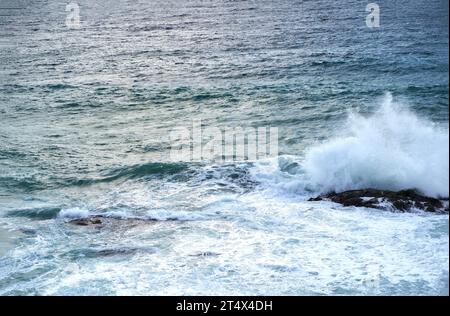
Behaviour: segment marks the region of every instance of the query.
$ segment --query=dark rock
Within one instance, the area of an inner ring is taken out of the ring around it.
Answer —
[[[209,251],[204,251],[206,252],[198,252],[194,254],[193,254],[189,256],[202,257],[215,257],[220,255],[220,253],[213,252]]]
[[[92,217],[91,217],[83,219],[77,219],[69,221],[69,223],[80,226],[98,225],[102,224],[102,221],[101,216],[94,216]]]
[[[155,219],[147,218],[128,218],[112,217],[100,215],[94,215],[87,218],[70,220],[69,223],[74,225],[81,226],[91,226],[100,228],[106,225],[117,225],[120,223],[129,225],[133,225],[141,223],[153,222],[157,221]]]
[[[444,213],[449,213],[448,205],[445,205],[441,200],[424,196],[413,190],[405,190],[396,192],[387,190],[369,189],[364,189],[362,190],[351,190],[338,193],[334,192],[314,198],[312,198],[308,201],[315,201],[328,200],[347,206],[365,207],[369,208],[384,209],[403,212],[407,212],[416,209],[427,212]]]

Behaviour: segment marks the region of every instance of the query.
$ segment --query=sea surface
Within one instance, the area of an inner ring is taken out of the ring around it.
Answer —
[[[414,188],[431,197],[449,198],[449,65],[448,2],[443,0],[376,1],[380,9],[380,27],[369,28],[366,24],[366,1],[234,0],[75,0],[80,12],[80,25],[67,21],[66,0],[0,0],[0,295],[449,295],[449,215],[416,212],[403,213],[342,206],[329,202],[307,202],[322,192],[371,187],[396,190]],[[250,161],[173,161],[170,154],[174,142],[169,136],[174,128],[189,128],[199,120],[204,127],[221,129],[277,127],[279,156]],[[101,214],[111,221],[102,227],[72,225],[69,220]]]

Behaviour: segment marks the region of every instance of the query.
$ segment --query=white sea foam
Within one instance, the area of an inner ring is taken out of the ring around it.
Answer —
[[[80,219],[89,217],[89,210],[81,208],[76,207],[76,208],[63,209],[59,212],[58,217],[61,218],[76,219]]]
[[[355,208],[347,209],[323,201],[311,203],[282,196],[268,196],[265,192],[255,191],[248,194],[217,199],[216,203],[209,203],[201,212],[213,210],[230,216],[203,221],[171,221],[149,225],[118,225],[97,233],[71,234],[69,238],[51,225],[28,243],[11,252],[11,259],[18,263],[3,277],[10,277],[14,272],[33,268],[37,263],[54,270],[55,256],[60,267],[51,278],[30,278],[19,285],[43,295],[200,295],[206,293],[213,295],[229,295],[233,293],[248,295],[448,295],[448,216],[405,214]],[[94,249],[136,249],[134,255],[103,256],[87,248],[94,244]],[[0,289],[0,294],[5,295],[14,290],[15,283],[8,284]],[[149,248],[156,248],[161,251],[142,251]],[[85,250],[90,256],[85,258]]]

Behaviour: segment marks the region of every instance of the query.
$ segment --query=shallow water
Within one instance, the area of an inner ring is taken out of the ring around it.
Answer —
[[[380,29],[368,29],[365,23],[365,1],[347,1],[345,5],[326,1],[121,1],[95,1],[79,0],[82,28],[71,30],[66,27],[65,1],[22,1],[25,8],[0,16],[2,43],[0,55],[0,250],[0,295],[147,295],[151,294],[346,295],[448,295],[449,237],[449,216],[419,213],[403,214],[368,209],[346,208],[327,202],[307,202],[308,198],[325,191],[367,187],[398,189],[414,187],[431,196],[448,197],[448,1],[378,1],[382,14]],[[251,162],[174,162],[170,160],[171,141],[168,136],[173,127],[191,127],[193,120],[201,120],[204,127],[278,127],[280,157]],[[83,217],[97,213],[117,219],[102,228],[76,226],[68,223],[69,218]],[[131,219],[157,219],[145,222]]]

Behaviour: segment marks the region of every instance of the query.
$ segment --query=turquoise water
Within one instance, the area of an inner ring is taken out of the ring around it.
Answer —
[[[1,295],[240,294],[282,294],[287,295],[372,294],[377,295],[448,294],[448,215],[401,214],[343,207],[330,203],[305,201],[321,192],[371,186],[391,189],[416,188],[427,195],[448,198],[448,1],[377,1],[381,11],[380,28],[368,28],[365,22],[367,1],[245,1],[205,0],[169,1],[79,0],[81,28],[69,29],[66,25],[66,1],[22,0],[20,10],[5,10],[0,16],[0,214],[0,291]],[[172,161],[170,131],[177,127],[191,127],[194,120],[200,120],[205,128],[278,127],[279,157],[247,162]],[[70,225],[67,218],[101,214],[123,219],[101,229]],[[160,221],[136,224],[132,218],[156,219]],[[4,9],[12,1],[0,0]]]

